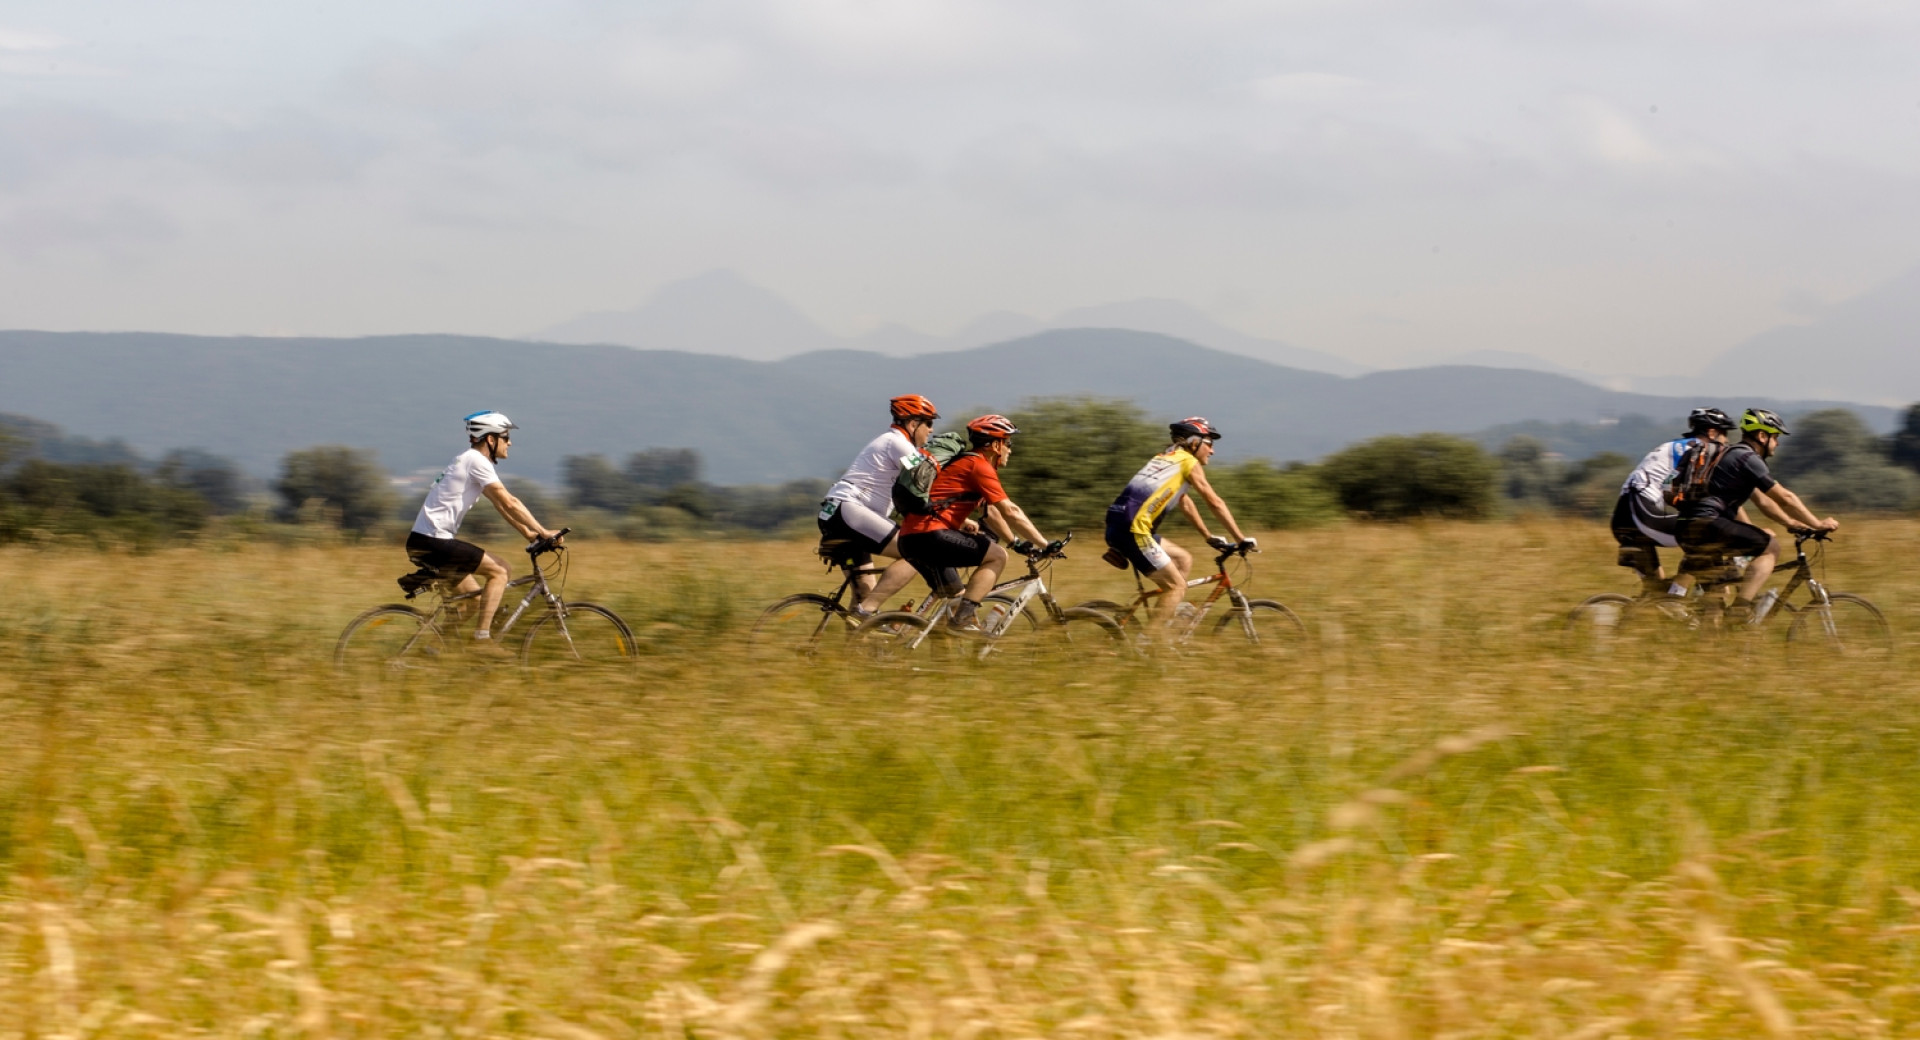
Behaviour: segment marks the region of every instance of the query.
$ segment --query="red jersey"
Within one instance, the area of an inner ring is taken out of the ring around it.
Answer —
[[[956,458],[943,467],[931,485],[929,496],[935,506],[933,513],[908,515],[902,518],[901,531],[903,535],[941,529],[960,529],[967,518],[980,506],[1007,500],[993,464],[981,454],[966,453]]]

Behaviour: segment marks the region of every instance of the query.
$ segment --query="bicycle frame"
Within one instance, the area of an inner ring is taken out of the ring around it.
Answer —
[[[991,628],[985,630],[986,644],[981,650],[983,654],[990,650],[992,642],[1005,633],[1036,597],[1041,601],[1052,621],[1059,622],[1064,620],[1063,612],[1045,584],[1042,563],[1050,567],[1053,558],[1039,560],[1027,557],[1027,574],[996,583],[988,595],[1000,594],[1019,586],[1021,591],[1012,598],[1010,606]],[[917,631],[905,645],[910,650],[919,648],[950,612],[959,595],[946,596],[929,596],[916,613],[928,619],[928,626]]]
[[[1792,573],[1786,585],[1781,588],[1772,608],[1756,624],[1765,625],[1787,612],[1778,608],[1804,585],[1809,591],[1811,598],[1807,606],[1831,605],[1829,591],[1813,574],[1812,562],[1803,547],[1808,540],[1823,541],[1822,533],[1807,532],[1794,534],[1796,557],[1787,567]],[[1723,580],[1696,582],[1696,587],[1704,601],[1717,611],[1725,606],[1713,597],[1727,587],[1739,583],[1740,575]]]
[[[1216,553],[1215,561],[1216,571],[1212,574],[1188,580],[1184,585],[1187,590],[1211,585],[1216,587],[1201,603],[1197,604],[1182,634],[1183,638],[1196,631],[1210,610],[1224,594],[1236,610],[1244,612],[1250,610],[1244,592],[1235,585],[1227,569],[1227,561],[1237,556],[1245,560],[1245,554],[1234,551]],[[1160,588],[1147,589],[1137,571],[1133,576],[1136,584],[1137,592],[1135,599],[1116,620],[1124,626],[1145,606],[1168,591]],[[1248,573],[1243,581],[1251,579],[1251,562],[1247,561]]]
[[[496,638],[505,636],[536,600],[544,600],[561,618],[564,631],[564,606],[559,596],[551,591],[541,568],[538,554],[531,554],[532,574],[508,581],[505,588],[509,590],[522,586],[531,586],[514,610],[495,632]],[[420,633],[430,629],[444,637],[448,634],[441,627],[442,618],[450,616],[452,605],[479,599],[484,593],[484,587],[468,593],[449,594],[449,583],[439,582],[433,586],[440,596],[440,600],[432,614],[402,649],[403,654],[411,650]]]

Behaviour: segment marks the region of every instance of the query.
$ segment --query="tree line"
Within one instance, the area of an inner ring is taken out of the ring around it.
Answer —
[[[288,453],[271,483],[251,480],[226,458],[187,449],[151,461],[121,442],[69,437],[48,423],[0,415],[0,543],[58,535],[137,546],[196,536],[213,524],[243,534],[275,524],[335,529],[361,536],[397,535],[412,521],[422,489],[399,489],[371,451],[327,444]],[[1637,458],[1611,451],[1571,460],[1548,448],[1559,437],[1546,428],[1508,436],[1492,451],[1468,438],[1437,434],[1376,436],[1311,464],[1253,460],[1210,466],[1209,477],[1249,529],[1297,528],[1339,520],[1484,519],[1526,510],[1603,518]],[[675,538],[701,533],[778,534],[807,530],[829,481],[812,477],[774,485],[718,485],[704,480],[700,455],[689,448],[656,448],[630,454],[618,465],[600,454],[565,457],[558,491],[510,477],[510,487],[541,517],[628,539]],[[1013,461],[1002,477],[1009,491],[1046,530],[1097,530],[1114,495],[1145,459],[1166,446],[1165,427],[1128,401],[1074,398],[1033,400],[1009,415],[1022,429]],[[1836,409],[1798,415],[1772,470],[1818,509],[1842,512],[1920,510],[1920,404],[1915,404],[1892,435],[1878,436],[1851,411]],[[475,509],[466,527],[477,538],[499,537],[507,528],[489,509]],[[1645,431],[1649,447],[1680,432],[1634,416],[1619,421]]]

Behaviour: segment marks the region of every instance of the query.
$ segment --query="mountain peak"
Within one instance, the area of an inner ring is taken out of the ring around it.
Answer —
[[[724,267],[660,286],[642,306],[627,310],[586,314],[537,332],[534,338],[557,343],[622,345],[636,348],[726,355],[753,360],[772,360],[839,345],[835,339],[784,298]]]

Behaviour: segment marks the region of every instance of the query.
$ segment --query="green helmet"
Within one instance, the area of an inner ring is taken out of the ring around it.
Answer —
[[[1743,415],[1740,426],[1743,432],[1766,432],[1784,436],[1789,434],[1783,421],[1772,411],[1764,409],[1747,409]]]

